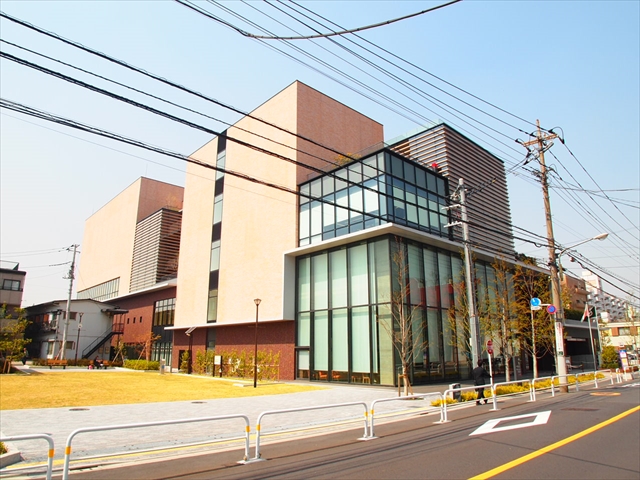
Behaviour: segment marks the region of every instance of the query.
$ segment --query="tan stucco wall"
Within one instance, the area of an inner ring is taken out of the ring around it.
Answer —
[[[182,208],[182,187],[141,177],[94,214],[86,221],[80,257],[77,290],[80,291],[119,277],[120,281],[118,295],[129,294],[129,287],[136,225],[138,221],[163,207]]]
[[[179,264],[178,269],[178,280],[175,319],[175,325],[182,325],[186,326],[206,324],[208,300],[208,286],[214,198],[215,171],[198,165],[188,164],[186,171],[185,189]],[[192,158],[214,165],[217,154],[217,139],[214,139],[192,154]]]
[[[260,321],[285,319],[285,303],[284,252],[297,247],[297,195],[248,181],[227,174],[225,178],[222,227],[219,286],[218,324],[229,324],[255,320],[255,298],[260,298]],[[294,82],[250,114],[293,132],[304,131],[305,135],[340,151],[355,152],[383,140],[382,126],[347,107],[299,82]],[[213,184],[205,188],[201,180],[187,179],[183,223],[176,317],[175,326],[202,325],[206,323],[207,292],[213,198]],[[299,182],[306,179],[308,170],[291,163],[227,140],[226,168],[249,175],[263,181],[296,190]],[[332,161],[337,154],[310,145],[296,137],[248,117],[244,117],[228,132],[230,136],[264,148],[283,156],[325,168],[326,162],[301,153],[284,145],[295,147],[304,142],[304,150]],[[212,164],[217,156],[214,140],[193,155]],[[284,144],[279,145],[239,129],[251,131]],[[184,259],[187,251],[190,259]]]

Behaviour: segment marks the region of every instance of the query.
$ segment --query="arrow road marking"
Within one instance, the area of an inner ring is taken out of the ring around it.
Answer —
[[[537,413],[523,415],[490,420],[486,422],[469,435],[470,436],[492,433],[539,425],[543,425],[547,423],[551,413],[551,410]],[[500,422],[505,422],[529,418],[533,416],[533,420],[529,422],[512,425],[506,425],[502,427],[498,426]]]

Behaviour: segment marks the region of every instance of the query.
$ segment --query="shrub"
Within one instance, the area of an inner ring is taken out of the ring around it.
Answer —
[[[192,366],[194,373],[199,374],[207,374],[213,370],[214,361],[215,353],[213,350],[209,350],[205,351],[196,351],[194,362]]]
[[[226,351],[222,350],[217,354],[222,356],[223,360],[223,375],[229,377],[248,378],[253,377],[253,352],[249,352],[245,350],[238,351],[234,350]],[[257,365],[258,363],[258,374],[257,376],[259,380],[279,380],[279,368],[280,354],[272,351],[267,352],[258,350]]]
[[[159,361],[135,360],[126,360],[124,363],[124,367],[129,369],[136,370],[159,370]]]
[[[472,401],[477,399],[477,393],[472,391],[463,391],[465,392],[461,392],[461,401]],[[486,394],[486,389],[485,391],[485,396]]]
[[[521,384],[511,384],[509,385],[501,385],[496,388],[496,395],[506,395],[519,393],[528,392],[530,388],[528,384],[525,385]]]
[[[190,355],[188,351],[186,351],[181,355],[179,367],[180,372],[185,373],[187,373],[189,368],[189,361]]]
[[[617,349],[613,346],[609,345],[602,348],[602,368],[614,369],[620,367],[620,364]]]
[[[450,397],[445,397],[445,401],[447,405],[458,403],[456,400]],[[434,406],[438,407],[442,405],[442,400],[440,399],[438,399],[431,402],[431,405]]]
[[[4,443],[2,442],[0,442],[0,455],[7,453],[7,449]]]

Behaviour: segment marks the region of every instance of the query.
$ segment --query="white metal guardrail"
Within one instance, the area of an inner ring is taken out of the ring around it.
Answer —
[[[434,423],[447,423],[451,421],[447,417],[447,404],[446,400],[449,393],[476,390],[479,388],[491,388],[491,385],[483,385],[485,386],[479,385],[481,386],[474,386],[464,387],[452,388],[445,390],[443,394],[443,398],[441,404],[441,417],[440,421]]]
[[[0,437],[0,442],[9,442],[18,441],[39,439],[43,439],[48,442],[49,446],[47,457],[47,461],[46,480],[51,480],[52,476],[53,466],[53,459],[55,451],[54,446],[54,442],[52,436],[48,434],[31,434],[27,435],[13,436]]]
[[[265,416],[272,415],[315,410],[346,407],[359,406],[364,406],[364,434],[362,439],[367,439],[368,435],[368,409],[365,402],[347,402],[349,403],[331,404],[307,407],[303,407],[290,409],[274,410],[262,412],[258,417],[256,424],[255,457],[251,460],[256,461],[261,460],[260,446],[261,428],[261,421]]]
[[[427,397],[431,397],[436,396],[440,397],[441,404],[444,403],[444,398],[442,394],[438,392],[432,392],[432,393],[412,395],[401,397],[397,397],[378,399],[374,400],[371,405],[370,411],[369,430],[369,434],[368,438],[371,439],[377,438],[374,434],[374,422],[375,408],[376,404],[385,402],[400,401],[414,399],[426,399]],[[441,415],[441,422],[442,420],[442,407],[439,408]]]
[[[492,410],[496,411],[500,409],[497,408],[497,394],[496,394],[498,386],[504,386],[514,384],[518,384],[529,383],[529,402],[535,402],[535,394],[532,388],[532,379],[522,379],[520,380],[516,380],[512,381],[495,383],[491,386],[492,400],[493,406]],[[519,394],[523,392],[518,392]]]
[[[239,414],[196,418],[142,423],[116,425],[96,427],[89,427],[77,429],[70,434],[66,442],[63,473],[62,480],[68,480],[69,476],[69,469],[71,453],[72,452],[71,443],[74,437],[81,433],[96,432],[112,430],[117,430],[138,428],[160,426],[181,424],[203,422],[238,418],[245,420],[245,452],[243,461],[247,461],[249,457],[249,442],[250,422],[247,416]]]

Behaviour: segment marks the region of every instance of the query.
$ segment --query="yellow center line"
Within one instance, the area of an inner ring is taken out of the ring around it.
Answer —
[[[526,462],[574,441],[615,422],[631,414],[640,410],[640,406],[637,406],[596,425],[591,427],[571,436],[531,453],[476,476],[470,478],[469,480],[482,480],[491,478],[510,469],[520,465]]]

